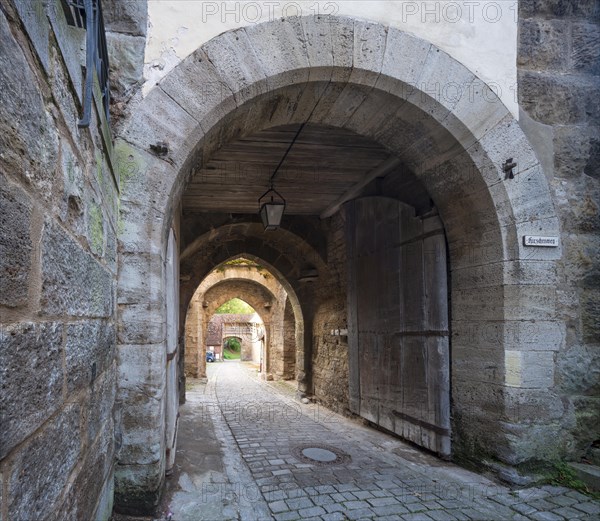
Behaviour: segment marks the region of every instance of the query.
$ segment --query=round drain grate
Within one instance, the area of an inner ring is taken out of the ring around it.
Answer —
[[[351,456],[334,447],[327,445],[305,444],[293,448],[292,453],[296,458],[303,462],[321,466],[342,464],[351,461]]]

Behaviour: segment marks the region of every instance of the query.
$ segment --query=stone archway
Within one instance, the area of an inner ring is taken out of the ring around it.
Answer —
[[[158,428],[162,401],[144,397],[144,385],[164,380],[164,367],[141,352],[131,353],[130,344],[148,346],[148,352],[164,350],[164,326],[145,331],[140,323],[165,324],[163,262],[168,229],[185,187],[197,167],[222,144],[265,127],[304,122],[313,112],[320,124],[354,130],[382,144],[414,172],[434,200],[444,224],[450,253],[453,347],[452,390],[456,450],[472,456],[482,449],[505,462],[516,463],[537,457],[542,446],[526,442],[529,431],[512,405],[543,399],[543,390],[551,386],[553,353],[561,331],[551,297],[556,285],[554,263],[561,256],[561,249],[530,249],[521,242],[524,235],[559,235],[559,225],[542,169],[518,124],[494,93],[467,68],[428,42],[383,25],[344,18],[308,17],[280,20],[222,34],[191,54],[137,105],[123,127],[117,149],[121,158],[122,198],[121,270],[146,279],[139,287],[120,286],[119,349],[124,354],[121,371],[144,365],[145,372],[136,382],[120,382],[119,399],[125,415],[142,407],[148,420],[135,426],[135,436],[125,427],[116,475],[117,500],[143,506],[158,493],[162,482],[163,446],[139,457],[140,433]],[[527,369],[534,363],[549,369],[541,378]],[[151,151],[164,142],[168,153],[159,157]],[[508,160],[517,163],[512,176],[502,169]],[[202,84],[214,87],[197,96]]]
[[[186,343],[185,347],[186,373],[205,378],[205,366],[204,361],[206,328],[210,319],[222,304],[234,298],[239,298],[248,304],[260,315],[266,331],[266,364],[263,372],[272,374],[277,378],[283,377],[286,371],[283,348],[284,307],[288,297],[286,291],[276,278],[265,268],[259,265],[226,265],[221,264],[206,277],[198,287],[189,304],[186,321]],[[294,343],[294,357],[293,364],[295,367],[295,322],[292,309]]]

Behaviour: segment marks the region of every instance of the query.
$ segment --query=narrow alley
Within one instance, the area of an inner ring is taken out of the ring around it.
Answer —
[[[280,521],[303,519],[334,521],[376,519],[414,521],[477,520],[482,521],[599,519],[600,503],[567,487],[547,486],[513,491],[482,476],[441,460],[386,434],[334,413],[315,404],[303,404],[295,400],[292,386],[284,382],[266,382],[259,379],[255,366],[237,362],[207,364],[208,383],[202,384],[197,379],[188,384],[187,401],[181,409],[179,442],[174,473],[168,480],[160,519],[176,521],[259,520],[273,519]]]

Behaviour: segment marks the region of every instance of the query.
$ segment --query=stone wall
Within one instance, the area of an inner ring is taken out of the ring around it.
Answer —
[[[600,298],[600,37],[600,6],[593,0],[570,2],[555,0],[526,0],[520,2],[519,45],[518,49],[520,121],[545,168],[560,221],[564,254],[558,268],[558,286],[554,296],[559,319],[566,323],[566,335],[554,357],[556,370],[549,391],[539,398],[537,413],[532,406],[523,410],[529,421],[542,425],[562,439],[562,456],[579,459],[594,440],[600,439]],[[547,410],[551,399],[557,405]]]
[[[44,519],[58,521],[68,519],[105,520],[111,517],[114,463],[120,440],[115,435],[115,303],[118,212],[118,173],[100,130],[103,121],[94,110],[90,127],[82,130],[76,125],[81,114],[85,31],[67,25],[59,2],[1,0],[0,5],[0,223],[0,387],[0,482],[0,518],[6,520]]]
[[[317,293],[315,319],[313,329],[312,377],[314,394],[318,401],[339,412],[348,412],[348,341],[347,336],[331,335],[334,330],[347,329],[346,290],[347,286],[346,273],[346,247],[344,231],[344,214],[342,210],[325,222],[328,241],[327,261],[329,270],[327,280],[319,280]]]

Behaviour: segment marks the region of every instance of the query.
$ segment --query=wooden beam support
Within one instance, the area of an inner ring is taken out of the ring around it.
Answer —
[[[399,166],[400,166],[401,162],[398,158],[391,156],[369,172],[367,174],[364,178],[349,189],[332,204],[323,211],[320,215],[320,219],[325,219],[335,214],[343,204],[359,195],[363,188],[375,179],[386,175]]]

